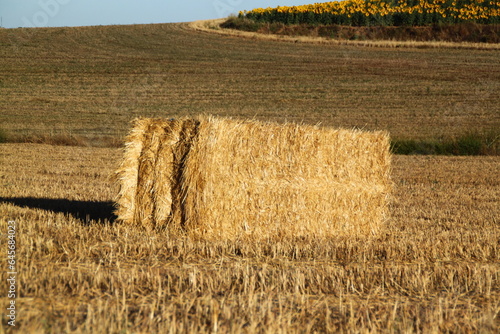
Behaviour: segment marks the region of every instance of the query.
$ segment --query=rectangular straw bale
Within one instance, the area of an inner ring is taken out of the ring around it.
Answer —
[[[138,174],[139,160],[143,146],[144,137],[150,123],[151,119],[136,119],[133,123],[133,127],[126,140],[124,155],[124,157],[116,174],[120,187],[118,195],[116,215],[121,221],[128,223],[132,223],[135,215],[136,195]]]
[[[358,236],[371,235],[377,232],[387,217],[387,197],[390,190],[390,167],[389,138],[387,132],[369,132],[290,124],[278,124],[207,117],[193,120],[185,119],[173,121],[157,120],[137,120],[129,138],[122,167],[118,172],[121,182],[117,212],[119,220],[148,227],[167,226],[169,231],[184,231],[194,238],[214,239],[218,238],[235,239],[247,236],[259,238],[314,236],[325,237],[344,235]]]
[[[209,118],[201,121],[196,138],[189,153],[185,168],[186,208],[186,229],[194,236],[206,238],[238,238],[244,235],[267,237],[366,235],[376,233],[385,219],[387,212],[386,198],[390,187],[389,176],[390,160],[388,135],[384,132],[366,132],[355,130],[331,129],[292,124],[283,125],[253,121],[238,121],[216,118]]]
[[[196,122],[192,120],[177,120],[147,119],[143,118],[135,120],[133,129],[127,139],[125,147],[124,159],[117,173],[120,185],[120,189],[117,201],[117,215],[119,220],[128,224],[138,224],[151,228],[166,225],[173,220],[180,222],[180,187],[178,183],[181,160],[185,158],[186,150],[190,147],[185,143],[192,137]]]

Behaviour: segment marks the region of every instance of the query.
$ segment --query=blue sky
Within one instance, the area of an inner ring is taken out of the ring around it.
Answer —
[[[181,22],[225,17],[231,14],[236,14],[241,10],[249,10],[260,7],[291,6],[312,3],[308,0],[276,0],[272,1],[254,0],[186,0],[180,1],[162,0],[33,0],[0,0],[0,15],[3,28],[30,27],[50,27],[125,24]]]

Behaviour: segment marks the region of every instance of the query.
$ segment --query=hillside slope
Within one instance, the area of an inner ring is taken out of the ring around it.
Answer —
[[[500,50],[402,49],[292,43],[245,39],[195,31],[186,24],[161,24],[155,25],[111,26],[69,28],[0,29],[0,128],[10,136],[23,136],[67,134],[91,137],[105,136],[119,139],[127,131],[130,120],[140,115],[172,117],[204,113],[310,123],[370,129],[388,129],[394,138],[439,138],[471,131],[492,131],[500,127]]]

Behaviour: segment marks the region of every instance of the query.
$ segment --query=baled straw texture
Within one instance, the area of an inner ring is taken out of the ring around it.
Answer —
[[[147,226],[169,226],[169,230],[183,230],[195,238],[212,239],[216,238],[235,239],[247,236],[259,238],[358,236],[372,235],[379,230],[387,216],[387,198],[390,191],[390,166],[389,139],[387,133],[323,128],[312,126],[289,124],[283,125],[253,121],[240,121],[209,117],[196,120],[162,121],[152,119],[144,132],[143,120],[138,121],[129,139],[142,139],[142,145],[128,143],[125,161],[136,157],[138,152],[130,153],[131,149],[142,148],[138,163],[124,162],[124,166],[137,166],[138,173],[135,192],[135,208],[126,208],[134,195],[124,194],[134,187],[123,179],[133,174],[122,168],[122,190],[120,194],[118,216],[122,221]],[[129,214],[122,217],[121,210]]]
[[[186,216],[186,229],[196,236],[234,239],[246,234],[262,237],[362,235],[377,233],[386,216],[386,198],[389,188],[389,169],[390,165],[389,142],[387,133],[331,129],[291,124],[281,125],[250,121],[245,122],[211,118],[201,122],[186,163],[184,185],[187,193]]]
[[[117,173],[120,189],[118,196],[116,213],[120,221],[129,224],[139,224],[149,228],[165,226],[175,221],[179,227],[182,221],[181,187],[179,183],[182,175],[182,165],[190,145],[189,144],[197,126],[197,121],[191,120],[170,120],[141,118],[134,120],[133,129],[127,139],[125,147],[124,159]]]

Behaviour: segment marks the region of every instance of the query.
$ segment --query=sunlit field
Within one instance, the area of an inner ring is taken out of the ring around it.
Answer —
[[[16,327],[8,326],[8,257],[4,255],[1,274],[2,332],[93,333],[152,333],[209,332],[234,333],[393,332],[496,332],[500,331],[500,157],[496,156],[445,156],[393,155],[391,176],[394,187],[388,220],[379,235],[369,238],[342,236],[325,239],[265,240],[259,243],[231,241],[195,241],[186,237],[170,238],[163,232],[118,224],[114,215],[114,202],[118,190],[113,177],[123,155],[121,147],[132,119],[138,116],[174,117],[203,114],[376,130],[388,130],[393,139],[437,140],[469,133],[495,133],[500,126],[500,51],[442,48],[401,48],[280,42],[195,31],[186,24],[0,30],[0,128],[6,143],[0,144],[0,253],[7,254],[9,221],[16,222]]]
[[[470,132],[486,133],[499,130],[500,124],[500,50],[480,50],[437,48],[422,48],[364,47],[345,45],[319,45],[307,43],[285,43],[256,39],[251,40],[196,31],[185,24],[0,30],[1,80],[0,127],[9,137],[65,135],[90,138],[90,144],[100,145],[104,138],[122,138],[129,128],[130,120],[138,116],[170,117],[204,114],[315,124],[372,130],[387,129],[393,139],[435,139],[454,137]]]

